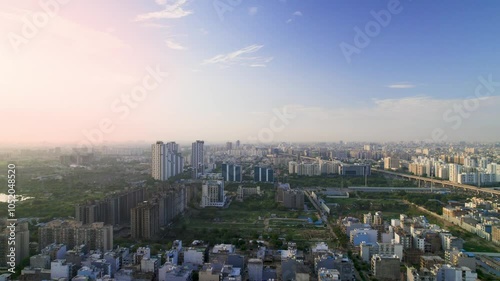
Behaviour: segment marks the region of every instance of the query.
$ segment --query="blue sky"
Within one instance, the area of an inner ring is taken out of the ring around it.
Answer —
[[[52,119],[42,120],[47,125],[31,130],[28,117],[23,124],[26,130],[12,129],[11,141],[27,138],[43,141],[79,141],[82,130],[91,130],[100,119],[110,115],[117,120],[109,106],[121,93],[129,91],[143,77],[145,67],[159,65],[170,74],[167,83],[163,83],[124,120],[118,120],[116,130],[105,134],[103,141],[154,140],[159,139],[185,141],[202,138],[214,141],[238,139],[251,141],[263,130],[267,130],[276,110],[287,108],[294,111],[294,117],[283,129],[273,131],[273,141],[398,140],[426,140],[434,129],[444,130],[448,140],[498,140],[498,90],[488,92],[488,99],[477,101],[473,95],[480,82],[477,78],[491,76],[493,81],[500,81],[497,29],[500,24],[498,1],[363,1],[223,0],[195,1],[191,0],[91,1],[73,0],[61,6],[53,20],[19,53],[13,54],[7,39],[0,46],[11,64],[19,67],[13,78],[0,83],[23,96],[35,95],[34,89],[21,88],[12,82],[22,78],[24,68],[40,71],[33,61],[53,63],[61,73],[44,79],[41,95],[53,105],[69,87],[56,78],[65,75],[72,69],[79,74],[71,76],[73,99],[67,100],[67,108],[80,107],[82,111],[66,111],[54,106]],[[34,3],[5,3],[0,19],[7,24],[0,30],[4,35],[21,30],[23,21],[14,19],[43,9]],[[355,46],[356,27],[362,30],[375,21],[373,13],[390,13],[391,20],[370,38],[370,42],[346,59],[340,44]],[[22,108],[30,118],[41,114],[40,100],[34,99],[33,103],[27,102]],[[467,101],[480,105],[461,114],[455,108]],[[65,123],[54,125],[54,118],[78,119],[70,129]],[[101,77],[97,86],[87,89],[89,78]],[[21,101],[8,96],[4,110]],[[70,131],[64,136],[46,133],[63,129]],[[392,13],[390,7],[397,7],[398,13]]]
[[[343,42],[353,44],[356,26],[363,29],[368,22],[373,20],[371,11],[387,10],[388,1],[244,1],[223,13],[223,21],[213,6],[217,1],[193,1],[187,4],[193,14],[185,17],[174,29],[181,35],[178,40],[185,42],[188,53],[183,58],[197,68],[196,63],[208,56],[237,50],[253,44],[263,45],[258,55],[274,57],[264,70],[245,69],[239,68],[233,74],[223,70],[224,75],[234,75],[237,80],[243,74],[270,84],[272,80],[287,90],[289,99],[302,99],[304,91],[312,91],[314,96],[333,106],[339,103],[338,97],[350,96],[341,103],[355,105],[373,99],[398,98],[408,96],[422,95],[438,98],[464,98],[471,95],[478,75],[497,71],[500,60],[497,50],[495,32],[500,23],[497,14],[499,4],[493,1],[477,3],[462,1],[444,1],[436,3],[432,1],[400,1],[402,11],[398,14],[393,14],[389,26],[381,28],[380,32],[360,54],[353,54],[351,63],[347,63],[339,46]],[[403,82],[416,87],[404,89],[390,89],[385,86]],[[201,28],[209,34],[202,36],[198,34]],[[257,12],[253,15],[248,14],[253,7]]]

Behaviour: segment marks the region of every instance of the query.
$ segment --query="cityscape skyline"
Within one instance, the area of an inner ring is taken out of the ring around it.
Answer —
[[[3,115],[0,160],[5,172],[0,175],[4,187],[0,192],[0,280],[142,281],[357,281],[481,281],[500,280],[500,73],[498,1],[364,0],[246,0],[56,0],[0,1],[0,111]]]
[[[436,129],[449,140],[493,141],[499,138],[496,110],[500,104],[497,66],[500,58],[495,53],[493,34],[500,21],[494,14],[495,1],[485,5],[447,1],[432,5],[421,2],[392,1],[351,2],[323,1],[316,3],[289,1],[264,1],[244,2],[220,8],[212,2],[176,1],[111,2],[97,6],[95,2],[61,1],[54,7],[46,7],[39,3],[1,2],[0,32],[7,36],[0,42],[0,84],[3,88],[1,110],[13,119],[3,125],[8,133],[2,139],[2,143],[19,143],[24,141],[80,143],[91,141],[98,143],[174,138],[184,142],[201,138],[217,141],[240,138],[243,142],[364,140],[383,141],[404,141],[432,139]],[[47,21],[33,22],[34,14]],[[219,128],[232,128],[221,136]],[[283,119],[283,111],[290,111],[289,118]],[[269,134],[270,128],[273,135],[259,138],[259,134]],[[419,21],[424,14],[427,22]]]
[[[451,140],[440,142],[426,142],[425,140],[405,141],[401,140],[387,141],[359,140],[354,140],[338,139],[340,140],[324,141],[301,141],[277,140],[267,143],[254,142],[242,143],[242,145],[247,145],[261,147],[272,147],[284,143],[292,145],[310,145],[321,144],[330,145],[341,144],[345,145],[360,144],[376,144],[387,145],[392,144],[425,145],[439,145],[468,144],[493,145],[498,143],[498,141],[477,141]],[[60,148],[86,148],[84,147],[79,147],[77,142],[31,142],[27,141],[25,142],[17,142],[13,143],[5,142],[0,142],[0,149],[29,148],[38,149],[59,147]],[[142,140],[115,142],[105,142],[99,145],[88,147],[89,149],[107,147],[150,147],[153,140]],[[186,149],[191,150],[193,140],[177,141],[180,149]],[[204,139],[207,146],[214,146],[223,147],[227,141],[213,141]]]
[[[0,158],[11,169],[18,169],[16,180],[6,178],[9,188],[0,200],[0,218],[16,215],[16,219],[1,219],[0,250],[10,253],[1,262],[8,265],[7,273],[0,275],[15,280],[58,278],[101,281],[140,280],[187,281],[198,274],[200,280],[233,280],[259,280],[262,273],[262,280],[292,280],[294,275],[304,280],[323,280],[324,275],[336,280],[418,280],[422,276],[431,281],[449,280],[497,280],[499,263],[493,259],[500,246],[500,181],[500,144],[458,143],[454,144],[346,142],[305,144],[252,145],[233,140],[214,145],[198,139],[188,149],[170,138],[143,146],[101,146],[91,150],[73,147],[23,148],[1,149]],[[15,247],[7,248],[10,237],[15,237]],[[11,200],[16,192],[20,193],[21,200]],[[184,270],[180,277],[175,268]]]

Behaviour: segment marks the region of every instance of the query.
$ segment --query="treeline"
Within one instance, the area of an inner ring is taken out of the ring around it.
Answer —
[[[447,206],[449,201],[457,201],[464,202],[468,197],[467,195],[458,193],[441,194],[433,193],[414,193],[403,191],[399,191],[397,192],[383,192],[377,193],[373,192],[357,192],[356,195],[362,198],[373,199],[397,199],[406,200],[417,205],[424,207],[430,211],[434,212],[442,216],[442,207]]]

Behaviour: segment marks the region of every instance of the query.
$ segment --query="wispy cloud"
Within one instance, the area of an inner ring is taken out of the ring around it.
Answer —
[[[170,39],[166,39],[168,40],[165,40],[165,42],[168,48],[175,50],[185,50],[186,48],[178,43]]]
[[[187,0],[175,0],[171,1],[163,0],[156,0],[157,4],[164,7],[164,9],[159,11],[142,14],[136,16],[135,21],[144,21],[158,19],[175,19],[184,17],[194,13],[190,10],[186,10],[182,7],[187,3]]]
[[[460,130],[453,130],[451,120],[444,119],[443,114],[448,111],[450,115],[456,118],[460,116],[458,112],[451,112],[456,105],[472,104],[474,98],[465,100],[460,98],[444,99],[427,96],[411,96],[402,98],[386,99],[373,99],[371,103],[361,107],[339,107],[333,108],[322,105],[310,105],[292,104],[286,105],[287,111],[301,118],[295,118],[286,128],[286,135],[307,136],[314,133],[314,140],[323,139],[327,140],[336,137],[347,135],[354,140],[363,140],[370,139],[376,141],[398,140],[413,141],[425,140],[431,138],[433,130],[437,128],[443,129],[449,139],[460,140],[469,139],[474,140],[474,135],[486,136],[483,127],[496,128],[490,119],[496,114],[497,109],[500,105],[500,96],[494,96],[488,97],[487,101],[481,101],[481,109],[471,114],[469,119],[462,118],[463,122]],[[324,124],[337,123],[334,133],[320,130]],[[358,130],[352,131],[352,123],[361,124]],[[380,133],[380,123],[384,124],[384,134]],[[463,131],[472,133],[464,136]],[[489,134],[489,138],[494,139],[493,134]],[[395,118],[395,116],[403,116],[406,118]],[[411,124],[411,130],[407,129]]]
[[[264,45],[256,45],[254,44],[233,52],[225,54],[220,54],[213,57],[209,59],[204,60],[202,64],[204,65],[209,64],[215,64],[219,65],[223,67],[227,67],[233,65],[238,65],[254,67],[265,67],[269,62],[273,60],[273,57],[268,57],[252,56],[248,55],[258,52]]]
[[[386,86],[386,87],[394,89],[404,89],[413,88],[417,86],[413,84],[408,82],[399,82],[397,83],[391,84]]]
[[[291,23],[294,19],[296,17],[301,17],[303,15],[301,11],[294,11],[296,12],[292,13],[292,17],[287,20],[286,23]]]
[[[251,17],[252,16],[256,15],[258,11],[258,7],[251,7],[248,9],[248,13]]]
[[[425,96],[411,96],[413,97],[408,97],[392,99],[372,99],[373,102],[378,108],[386,110],[388,109],[395,110],[401,110],[401,108],[404,112],[408,108],[419,108],[433,106],[443,106],[443,100],[432,99],[431,97]]]
[[[45,36],[41,36],[37,38],[39,44],[48,44],[50,40],[54,40],[50,43],[65,41],[63,42],[74,42],[73,50],[81,51],[90,54],[99,54],[106,50],[130,49],[132,47],[113,34],[114,29],[109,27],[105,28],[105,32],[93,29],[63,17],[57,16],[51,19],[51,24],[44,28]],[[4,29],[9,31],[14,30],[16,22],[23,22],[26,16],[36,12],[36,10],[31,10],[14,8],[7,11],[0,12],[0,33],[3,33]],[[39,30],[33,34],[38,34]]]
[[[143,25],[141,26],[152,28],[164,29],[165,28],[170,28],[170,26],[162,24],[150,22],[146,22],[140,25]]]

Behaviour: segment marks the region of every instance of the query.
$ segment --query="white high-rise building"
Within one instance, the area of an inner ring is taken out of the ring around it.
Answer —
[[[184,160],[182,156],[179,152],[179,146],[175,142],[171,142],[164,144],[161,140],[152,145],[152,176],[154,179],[163,181],[167,180],[171,177],[182,173],[184,164]]]
[[[159,141],[152,145],[152,177],[155,179],[160,180],[161,178],[162,164],[164,157],[164,146],[163,142]]]
[[[486,169],[488,165],[490,162],[488,158],[482,157],[479,161],[479,167],[483,169]]]
[[[446,165],[438,165],[437,168],[436,177],[443,179],[449,179],[449,167]]]
[[[191,163],[193,170],[193,178],[197,178],[198,174],[204,174],[204,141],[200,140],[195,141],[197,142],[192,143],[192,148]]]
[[[449,181],[456,182],[458,182],[459,176],[461,174],[462,166],[457,164],[449,164]]]
[[[493,174],[498,174],[500,173],[500,169],[497,169],[497,163],[488,163],[486,169],[486,173]]]
[[[337,162],[320,160],[319,161],[321,172],[323,174],[338,174],[340,165],[341,164]]]
[[[465,157],[464,160],[464,166],[467,167],[477,167],[477,159],[472,157]]]

